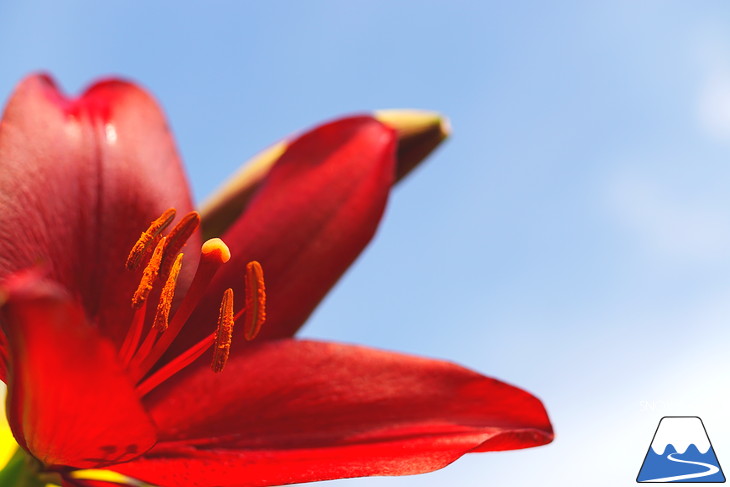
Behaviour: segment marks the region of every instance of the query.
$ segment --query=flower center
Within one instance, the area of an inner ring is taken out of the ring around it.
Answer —
[[[145,230],[133,247],[126,262],[128,271],[138,271],[142,263],[146,261],[138,287],[132,296],[132,306],[135,310],[131,325],[119,352],[120,359],[127,368],[139,394],[143,396],[193,362],[212,347],[214,352],[210,368],[215,372],[222,372],[229,355],[234,325],[239,319],[243,319],[243,336],[248,342],[256,337],[265,320],[265,285],[261,265],[255,261],[248,262],[245,271],[245,298],[243,307],[235,314],[233,290],[229,288],[223,293],[217,327],[212,333],[155,371],[150,373],[178,335],[195,309],[217,270],[230,259],[231,255],[225,243],[216,237],[202,244],[200,262],[186,295],[171,315],[177,280],[183,264],[182,249],[201,222],[197,212],[188,213],[166,236],[162,234],[175,217],[175,209],[168,209]],[[154,298],[157,303],[154,313],[148,312],[148,304]],[[147,336],[141,339],[146,328]]]

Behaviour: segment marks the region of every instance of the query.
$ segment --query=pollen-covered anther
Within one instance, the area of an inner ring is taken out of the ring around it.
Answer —
[[[256,261],[251,261],[246,265],[245,284],[245,307],[244,338],[248,341],[253,340],[259,333],[266,319],[266,300],[265,285],[262,266]]]
[[[161,274],[166,277],[170,271],[178,253],[179,253],[200,224],[200,216],[197,212],[193,211],[184,216],[174,227],[167,236],[168,244],[161,266]]]
[[[159,336],[149,350],[145,348],[143,354],[138,351],[131,363],[132,372],[131,376],[136,380],[140,380],[149,372],[170,346],[184,326],[208,289],[211,280],[215,273],[230,257],[230,252],[224,242],[219,239],[210,239],[202,246],[199,264],[195,274],[186,294],[170,319],[167,331]],[[211,340],[207,345],[201,342],[199,347],[190,352],[189,356],[197,358],[199,354],[208,349],[214,342],[214,336],[217,332],[211,332]],[[185,361],[179,361],[176,366]],[[155,333],[155,338],[159,335]],[[175,368],[171,366],[169,370]]]
[[[175,292],[176,282],[182,266],[183,254],[180,252],[174,262],[161,293],[154,320],[153,327],[160,332],[164,332],[168,327],[169,317]]]
[[[139,285],[132,298],[132,305],[136,310],[143,304],[149,295],[158,276],[160,268],[160,266],[166,246],[166,238],[162,237],[155,248],[153,254],[144,271]]]
[[[222,371],[229,356],[234,322],[233,307],[233,290],[229,287],[223,294],[215,338],[213,359],[211,365],[212,371],[217,372]]]
[[[162,232],[175,218],[176,212],[175,208],[169,208],[159,217],[151,223],[149,227],[143,232],[131,250],[126,262],[126,269],[133,270],[138,268],[143,258],[148,252],[151,247],[156,244]]]

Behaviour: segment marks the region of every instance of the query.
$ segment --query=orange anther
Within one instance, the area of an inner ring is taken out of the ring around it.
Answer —
[[[168,321],[175,291],[176,282],[182,266],[183,254],[180,252],[174,262],[170,272],[161,293],[154,320],[153,327],[163,333],[168,327]]]
[[[155,248],[152,256],[145,269],[137,290],[136,290],[132,299],[132,305],[136,310],[144,303],[152,289],[154,283],[158,276],[161,262],[166,245],[166,238],[162,237]]]
[[[233,310],[233,290],[229,288],[223,293],[215,339],[213,361],[212,359],[211,367],[214,372],[221,372],[229,356],[234,321]]]
[[[258,261],[251,261],[246,265],[245,284],[245,311],[244,338],[249,341],[254,339],[259,333],[266,318],[266,300],[265,285],[262,267]]]
[[[132,363],[135,370],[135,375],[139,378],[143,377],[156,363],[162,356],[175,339],[188,320],[207,290],[211,280],[217,271],[225,262],[224,257],[229,254],[226,245],[218,239],[211,239],[219,242],[208,241],[203,247],[198,267],[187,292],[169,321],[169,327],[164,334],[160,335],[152,348],[143,356],[137,355],[134,359],[140,358]]]
[[[143,257],[146,255],[150,247],[157,244],[157,241],[162,231],[171,223],[177,213],[174,208],[170,208],[159,217],[151,223],[149,227],[143,232],[131,250],[126,263],[127,270],[133,270],[139,267]]]
[[[161,274],[166,277],[169,273],[176,257],[193,233],[198,227],[200,223],[200,217],[198,213],[193,211],[184,216],[170,232],[167,236],[168,243],[164,258],[161,267]]]

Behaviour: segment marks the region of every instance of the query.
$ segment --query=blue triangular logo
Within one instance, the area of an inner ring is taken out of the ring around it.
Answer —
[[[724,483],[726,479],[701,419],[695,416],[666,416],[661,419],[655,433],[637,477],[637,482],[656,483]]]

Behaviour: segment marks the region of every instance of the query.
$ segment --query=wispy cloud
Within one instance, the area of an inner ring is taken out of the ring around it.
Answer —
[[[705,77],[701,85],[697,101],[697,112],[698,122],[703,132],[716,139],[730,142],[730,69],[718,69]]]
[[[721,30],[708,27],[699,34],[695,47],[695,57],[699,64],[699,71],[700,75],[695,107],[696,119],[702,132],[714,139],[722,141],[730,141],[730,42]]]
[[[688,195],[648,178],[644,178],[634,174],[624,174],[610,182],[608,190],[608,201],[611,212],[618,222],[647,253],[658,258],[685,262],[700,263],[715,262],[730,258],[730,214],[696,195]],[[730,137],[730,112],[728,112],[728,137]],[[730,90],[727,106],[730,110]]]

